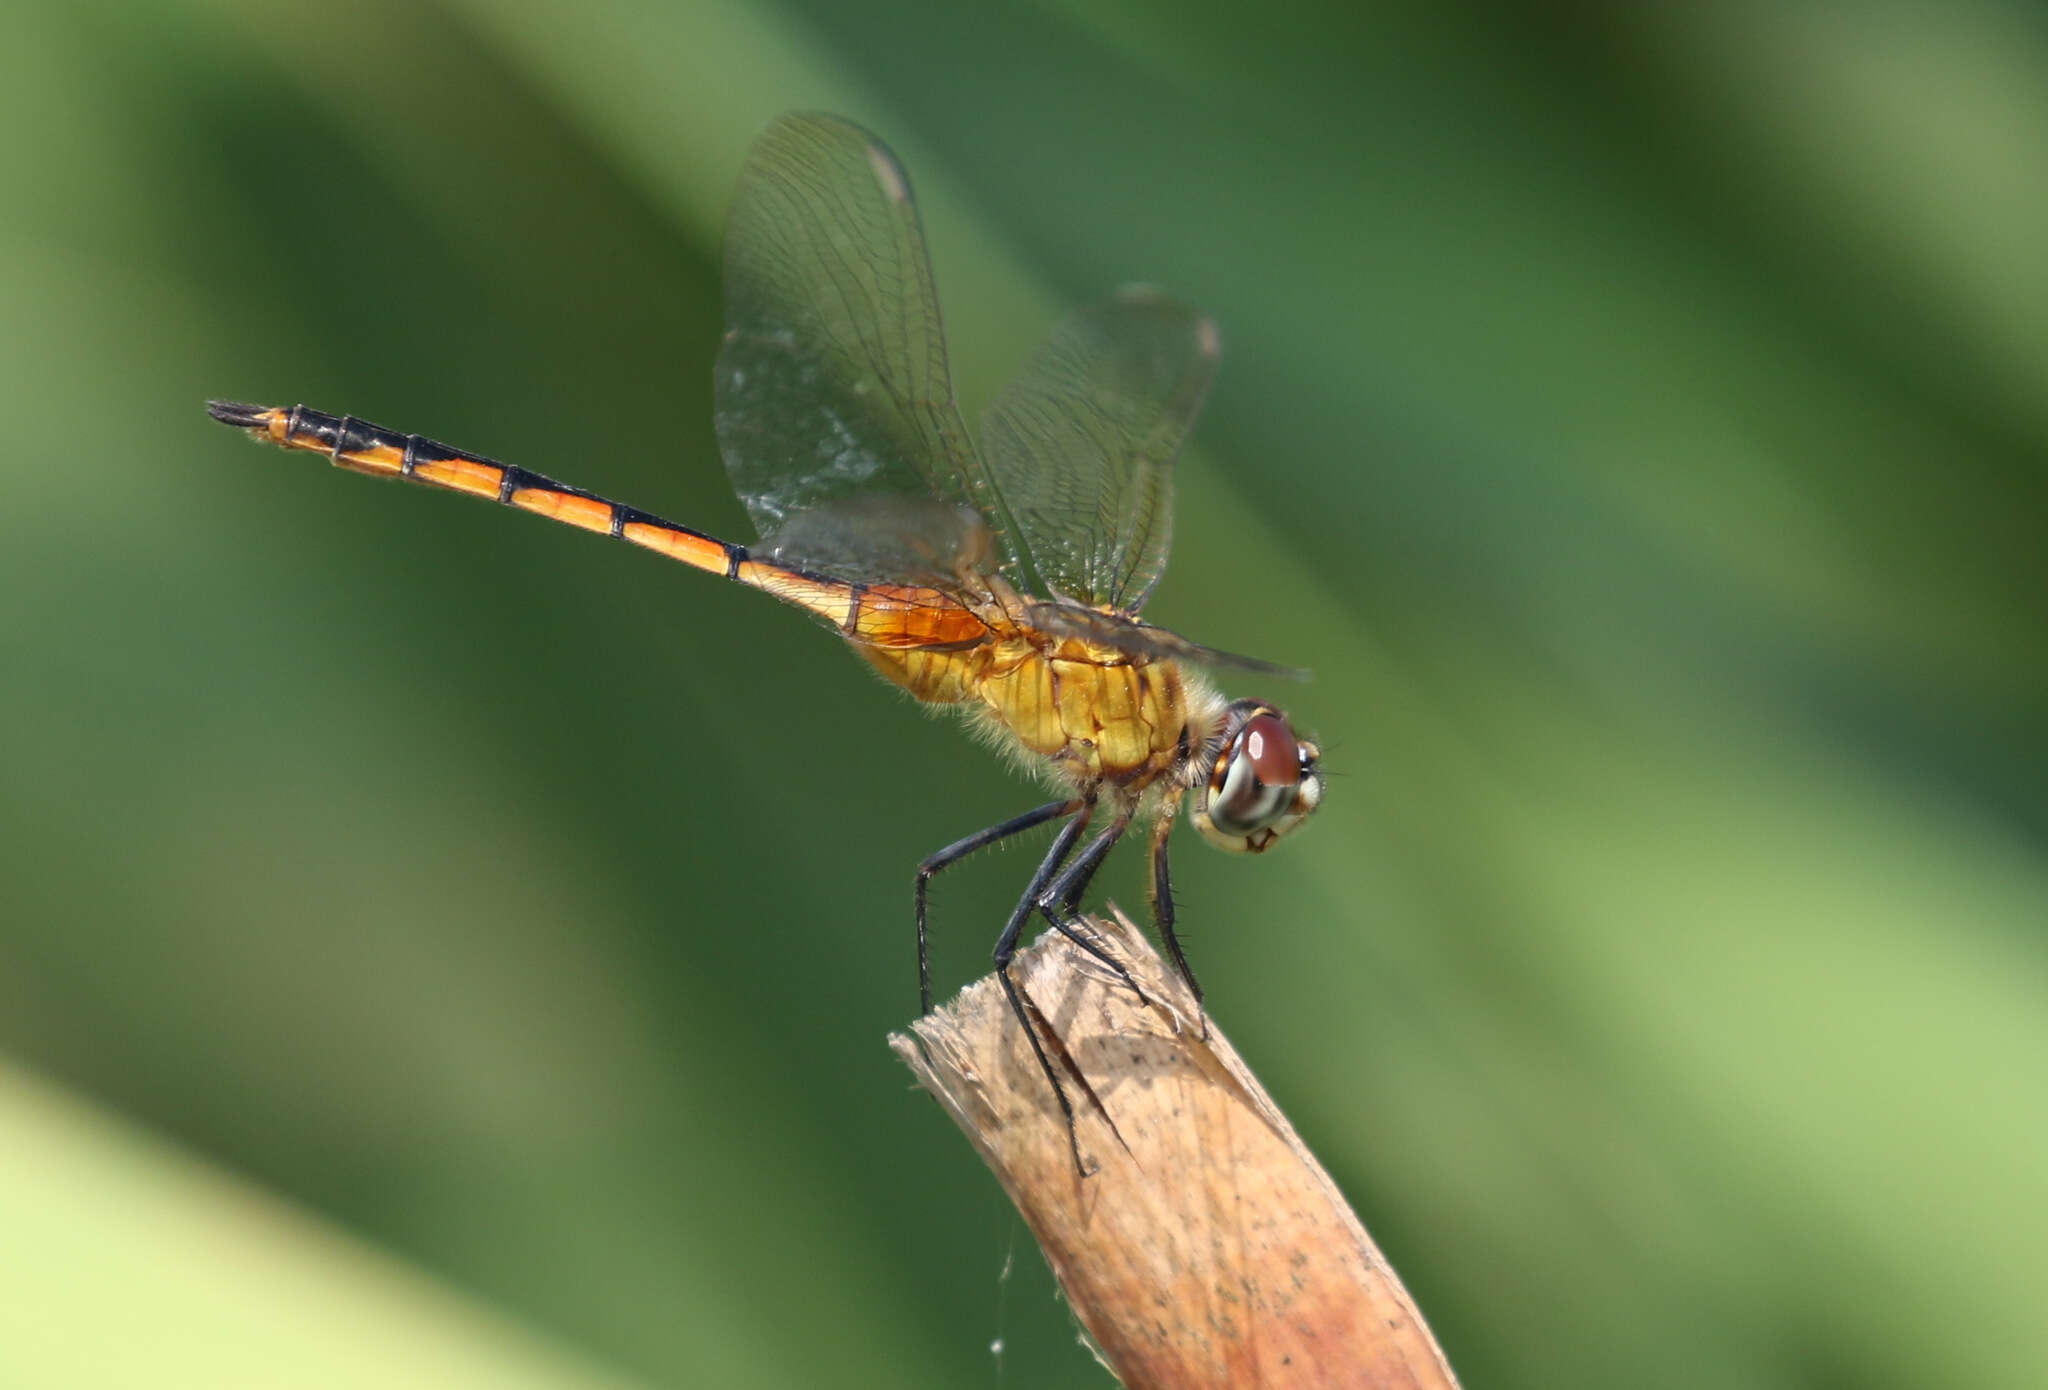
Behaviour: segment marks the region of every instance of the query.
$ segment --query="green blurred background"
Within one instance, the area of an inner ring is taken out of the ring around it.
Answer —
[[[1307,687],[1261,687],[1322,736],[1334,782],[1315,828],[1254,862],[1180,842],[1183,919],[1216,1017],[1332,1168],[1473,1386],[1915,1387],[2040,1385],[2048,1359],[2048,547],[2048,22],[2021,4],[1497,3],[596,3],[195,1],[24,9],[0,46],[5,491],[0,550],[0,1383],[11,1385],[1053,1386],[1106,1384],[994,1184],[882,1046],[914,1011],[910,870],[930,849],[1032,803],[1033,788],[881,684],[800,615],[642,554],[458,499],[372,484],[238,441],[202,414],[207,396],[308,404],[434,435],[744,539],[709,430],[720,221],[746,141],[781,109],[832,108],[882,131],[918,180],[970,413],[1066,305],[1131,279],[1170,285],[1222,321],[1226,363],[1184,474],[1176,563],[1149,614],[1204,641],[1316,667]],[[943,879],[934,912],[942,984],[978,975],[1028,849]],[[1108,891],[1141,902],[1135,864],[1115,864]]]

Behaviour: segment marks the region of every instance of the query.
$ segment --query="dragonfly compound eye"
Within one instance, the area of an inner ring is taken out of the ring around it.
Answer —
[[[1257,701],[1238,701],[1228,708],[1221,741],[1204,784],[1197,788],[1190,816],[1203,836],[1220,847],[1238,852],[1261,852],[1306,818],[1321,801],[1321,781],[1317,766],[1319,754],[1315,744],[1297,738],[1283,712]]]

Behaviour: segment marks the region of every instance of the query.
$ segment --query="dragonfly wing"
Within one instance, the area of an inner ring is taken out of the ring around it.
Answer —
[[[881,543],[867,568],[885,572],[907,529],[928,532],[911,546],[940,544],[955,531],[960,507],[990,517],[991,495],[956,405],[929,258],[907,176],[893,154],[869,131],[833,116],[802,114],[779,118],[758,138],[743,166],[730,215],[725,251],[726,332],[715,369],[715,426],[730,479],[761,533],[793,564],[818,528],[799,521],[805,513],[842,511],[849,498],[891,497],[931,502],[928,530],[908,505],[891,514],[896,534]],[[836,569],[862,568],[857,527],[829,522]]]
[[[754,548],[754,553],[779,564],[843,578],[879,579],[954,589],[997,567],[990,534],[978,512],[933,498],[886,493],[866,493],[841,499],[831,499],[792,514]]]
[[[1061,322],[984,416],[982,437],[991,483],[1014,522],[1016,545],[1031,572],[1025,586],[1042,595],[1134,614],[1141,608],[1166,565],[1172,530],[1174,461],[1211,383],[1221,350],[1213,320],[1154,288],[1132,287],[1072,314]]]
[[[1026,625],[1055,635],[1079,638],[1147,660],[1171,659],[1211,667],[1230,668],[1293,680],[1305,680],[1310,675],[1307,671],[1205,646],[1165,628],[1149,625],[1127,614],[1080,607],[1065,603],[1039,603],[1031,605],[1024,614]]]

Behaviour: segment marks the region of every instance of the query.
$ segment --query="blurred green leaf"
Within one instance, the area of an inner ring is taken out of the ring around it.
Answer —
[[[2046,1361],[2048,776],[2045,451],[2048,31],[2005,3],[1691,7],[925,3],[313,5],[170,1],[36,12],[0,56],[14,215],[0,223],[10,495],[0,535],[0,1048],[633,1376],[683,1384],[1061,1385],[1099,1380],[1036,1262],[1002,1280],[1015,1218],[880,1044],[914,1007],[909,873],[923,853],[1029,804],[1031,788],[879,685],[800,617],[619,548],[240,446],[198,409],[209,395],[306,403],[424,432],[743,538],[709,431],[719,228],[746,141],[781,109],[839,110],[883,132],[917,181],[970,417],[1066,305],[1144,279],[1203,305],[1224,327],[1223,373],[1183,472],[1176,557],[1151,614],[1200,640],[1317,668],[1310,686],[1268,690],[1322,737],[1333,779],[1316,831],[1256,862],[1179,853],[1184,925],[1217,1015],[1343,1182],[1472,1385],[2028,1386]],[[1029,850],[949,874],[934,904],[943,978],[978,973]],[[154,1305],[142,1253],[61,1313],[75,1338]],[[20,1281],[66,1248],[48,1223],[0,1269]],[[1103,887],[1137,902],[1137,867],[1113,861]]]

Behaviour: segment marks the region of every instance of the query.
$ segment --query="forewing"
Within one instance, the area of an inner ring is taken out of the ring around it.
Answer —
[[[881,579],[960,590],[973,577],[996,569],[991,538],[980,516],[971,509],[931,498],[885,493],[864,493],[794,512],[753,550],[755,554],[783,565],[847,579]]]
[[[1080,638],[1146,660],[1168,659],[1212,667],[1236,669],[1293,680],[1307,680],[1308,671],[1201,645],[1168,629],[1145,624],[1133,616],[1063,603],[1039,603],[1029,606],[1023,615],[1028,626],[1056,635]]]
[[[1026,582],[1043,596],[1137,613],[1165,568],[1172,530],[1174,461],[1207,393],[1221,350],[1214,321],[1158,290],[1132,286],[1064,319],[984,416],[982,442],[991,483],[1015,527],[1017,547],[1031,572]]]
[[[759,530],[791,562],[803,561],[801,514],[842,507],[847,498],[884,496],[937,501],[934,517],[964,505],[983,513],[991,501],[953,395],[939,310],[920,222],[907,177],[892,153],[870,132],[833,116],[804,114],[780,117],[758,138],[743,166],[730,215],[725,252],[726,333],[715,369],[715,424],[728,475]],[[834,527],[842,551],[858,542],[850,528]]]

